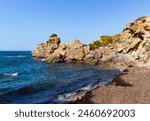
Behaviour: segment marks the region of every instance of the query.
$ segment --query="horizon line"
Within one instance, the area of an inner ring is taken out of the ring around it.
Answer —
[[[33,51],[31,50],[0,50],[1,51]]]

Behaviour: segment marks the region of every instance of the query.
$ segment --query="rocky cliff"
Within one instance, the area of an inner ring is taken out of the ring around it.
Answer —
[[[84,62],[93,64],[97,64],[100,60],[102,55],[98,49],[92,50],[91,51],[90,46],[82,44],[79,40],[76,40],[72,42],[65,44],[61,44],[60,42],[60,38],[58,37],[49,37],[49,39],[44,43],[39,44],[36,49],[32,52],[32,55],[37,58],[43,58],[47,60],[47,61],[52,63],[65,62]]]
[[[128,23],[124,30],[120,34],[119,41],[115,41],[109,46],[105,47],[101,47],[101,53],[105,48],[105,52],[102,54],[104,55],[102,61],[102,62],[106,63],[106,62],[110,63],[110,66],[122,67],[123,66],[150,66],[150,16],[145,16],[147,17],[142,17],[132,22]]]
[[[55,37],[51,36],[46,42],[38,45],[36,49],[32,52],[32,55],[37,58],[44,58],[49,62],[81,62],[93,64],[100,64],[101,66],[108,67],[114,67],[137,66],[150,66],[150,16],[147,16],[139,18],[138,19],[132,22],[128,23],[124,30],[120,33],[116,35],[110,36],[102,36],[89,45],[85,45],[83,44],[78,40],[65,44],[61,44],[60,42],[60,38],[56,36]]]

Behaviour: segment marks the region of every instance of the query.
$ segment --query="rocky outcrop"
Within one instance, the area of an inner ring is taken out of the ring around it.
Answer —
[[[145,16],[147,17],[141,17],[134,21],[129,23],[122,32],[113,36],[103,36],[99,39],[98,39],[93,42],[95,44],[85,45],[83,44],[78,40],[65,44],[61,44],[60,42],[60,38],[56,36],[56,37],[50,36],[47,42],[38,45],[36,49],[32,52],[32,55],[37,58],[44,58],[49,62],[82,62],[92,64],[99,64],[104,67],[115,67],[136,66],[150,66],[150,16]]]
[[[97,64],[98,64],[102,57],[102,53],[97,49],[93,50],[92,50],[89,52],[90,53],[86,55],[84,59],[85,62],[90,64],[94,64],[92,63]]]
[[[77,40],[76,40],[72,42],[67,44],[66,53],[65,57],[66,56],[65,60],[66,62],[77,61],[82,61],[85,55],[84,48],[84,46]]]
[[[91,51],[90,46],[86,45],[84,45],[78,40],[76,40],[66,44],[61,44],[60,42],[60,38],[56,37],[51,37],[44,43],[42,43],[38,45],[36,49],[32,52],[32,55],[37,58],[44,58],[49,62],[53,63],[66,62],[83,62],[93,64],[97,64],[100,60],[102,56],[100,52],[100,51],[97,50]]]
[[[47,43],[42,43],[38,45],[36,49],[32,52],[32,56],[39,58],[46,58],[46,57],[54,52],[54,50],[58,48],[60,42],[60,38],[58,37],[49,37],[47,41],[45,42]]]
[[[112,67],[116,67],[135,66],[141,67],[144,66],[150,66],[150,26],[150,17],[149,16],[143,17],[142,17],[134,21],[129,23],[125,28],[119,35],[120,35],[119,40],[112,41],[114,42],[106,46],[101,46],[98,48],[103,55],[103,56],[100,63],[101,63],[102,66],[107,67],[105,66]]]

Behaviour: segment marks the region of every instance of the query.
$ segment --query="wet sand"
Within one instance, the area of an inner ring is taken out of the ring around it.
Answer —
[[[120,75],[116,77],[113,81],[104,87],[100,87],[91,91],[87,93],[85,97],[75,102],[75,103],[80,104],[150,104],[150,68],[144,67],[140,68],[136,67],[131,67],[133,68],[128,68],[127,70]]]

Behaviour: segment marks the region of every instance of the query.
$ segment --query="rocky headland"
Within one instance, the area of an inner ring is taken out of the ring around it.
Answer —
[[[96,64],[102,68],[127,68],[125,72],[114,79],[111,83],[104,87],[96,89],[90,92],[81,100],[76,103],[91,103],[89,102],[96,103],[150,103],[150,97],[149,92],[150,82],[148,74],[150,71],[149,67],[150,65],[150,16],[145,16],[139,18],[134,21],[127,24],[127,25],[121,33],[112,36],[106,35],[100,37],[94,40],[91,44],[87,45],[83,44],[78,40],[68,43],[62,45],[60,38],[55,34],[51,35],[45,43],[40,43],[37,47],[32,53],[33,57],[44,59],[48,62],[53,63],[58,63],[62,62],[69,63],[75,62],[76,63],[81,63]],[[126,76],[123,75],[126,74]]]
[[[86,63],[97,64],[99,61],[102,55],[100,51],[98,49],[92,50],[91,50],[89,45],[85,45],[80,42],[79,40],[75,40],[69,43],[63,44],[60,43],[60,39],[56,34],[54,38],[53,35],[49,37],[48,41],[46,41],[46,43],[39,44],[37,48],[32,52],[32,55],[37,58],[44,58],[49,62],[54,63],[67,62],[65,63],[78,62],[76,63],[82,62]]]
[[[124,30],[120,33],[112,36],[105,35],[95,40],[91,44],[87,45],[82,44],[79,40],[75,40],[69,43],[63,44],[61,42],[60,38],[55,35],[56,34],[51,35],[45,43],[42,43],[38,45],[36,49],[32,52],[32,55],[37,58],[44,58],[49,62],[55,63],[64,62],[82,62],[92,64],[98,64],[101,66],[116,67],[116,68],[120,67],[135,66],[141,67],[146,66],[150,66],[150,35],[150,17],[148,16],[146,17],[142,17],[132,22],[128,23]]]

